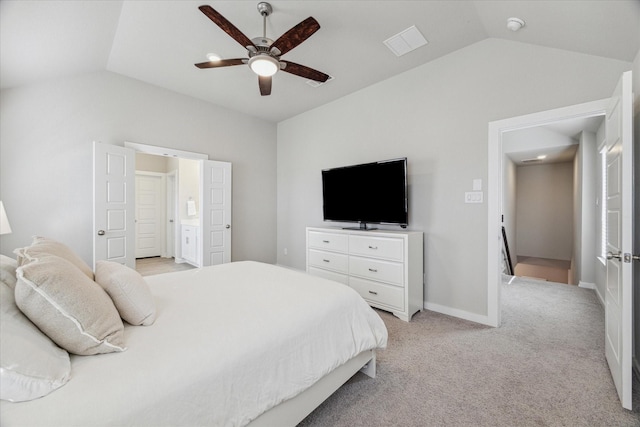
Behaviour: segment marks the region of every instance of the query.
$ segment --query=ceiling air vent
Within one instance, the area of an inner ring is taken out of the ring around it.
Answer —
[[[325,84],[333,80],[334,78],[333,76],[329,76],[329,77],[325,82],[321,82],[312,80],[307,80],[306,83],[311,86],[315,88],[316,88]]]
[[[535,158],[531,158],[529,159],[524,159],[520,162],[524,163],[528,163],[539,162],[541,161],[541,159]]]
[[[407,29],[389,38],[383,42],[396,56],[401,56],[418,48],[428,43],[428,42],[419,30],[414,26],[412,26]]]

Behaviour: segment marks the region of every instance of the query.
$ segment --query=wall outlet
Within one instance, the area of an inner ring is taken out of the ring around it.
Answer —
[[[481,191],[476,191],[472,192],[465,192],[465,203],[483,203],[483,192]]]
[[[288,249],[286,248],[283,249],[284,255],[288,255]]]

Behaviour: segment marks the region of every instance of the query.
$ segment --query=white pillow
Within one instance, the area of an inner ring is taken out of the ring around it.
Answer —
[[[0,281],[8,285],[11,290],[15,289],[16,281],[16,275],[17,261],[11,258],[4,255],[0,254]]]
[[[142,276],[136,271],[124,265],[115,262],[107,261],[96,261],[95,281],[109,294],[122,318],[132,325],[150,325],[154,323],[156,315],[156,310],[154,300],[148,285]]]
[[[83,272],[88,277],[92,280],[94,279],[93,271],[90,266],[71,249],[64,244],[55,240],[49,238],[38,236],[33,236],[32,244],[27,247],[14,250],[14,252],[18,257],[17,261],[19,266],[27,263],[32,258],[38,258],[45,255],[55,255],[65,259],[73,264]]]
[[[17,282],[15,290],[15,300],[21,311],[41,330],[58,345],[71,353],[86,355],[124,351],[123,323],[112,301],[103,289],[67,260],[53,255],[45,255],[17,268]]]
[[[64,350],[59,348],[30,321],[20,311],[15,303],[13,290],[4,284],[0,282],[0,322],[2,326],[0,338],[0,399],[15,402],[31,400],[44,396],[65,384],[69,380],[71,368],[69,354]]]

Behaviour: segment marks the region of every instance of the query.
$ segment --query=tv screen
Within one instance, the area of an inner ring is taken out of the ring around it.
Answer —
[[[325,221],[354,222],[360,223],[360,228],[366,228],[366,223],[408,225],[407,168],[407,158],[389,160],[322,170],[323,194],[323,213]]]

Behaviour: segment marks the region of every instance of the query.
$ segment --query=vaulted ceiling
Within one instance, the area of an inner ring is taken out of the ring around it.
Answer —
[[[103,70],[110,71],[274,122],[283,120],[488,38],[499,38],[631,62],[640,49],[640,0],[532,1],[288,1],[272,0],[273,13],[267,19],[266,36],[275,39],[310,15],[321,24],[321,29],[282,58],[328,73],[334,79],[315,88],[304,79],[281,71],[273,77],[273,90],[270,96],[260,96],[256,75],[246,66],[200,70],[193,64],[205,61],[207,53],[214,52],[225,58],[246,58],[246,50],[200,12],[198,6],[208,3],[250,38],[262,36],[263,23],[255,1],[55,1],[1,0],[0,5],[0,87],[4,89],[50,79]],[[413,25],[427,38],[428,44],[398,58],[382,42]],[[520,17],[527,24],[517,33],[506,28],[509,17]]]

